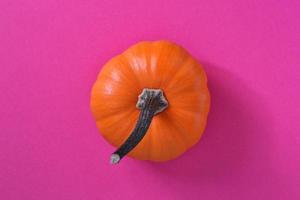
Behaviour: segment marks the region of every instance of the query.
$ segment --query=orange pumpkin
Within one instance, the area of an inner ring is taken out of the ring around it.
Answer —
[[[91,109],[96,121],[97,126],[104,137],[109,143],[118,148],[111,156],[111,164],[117,163],[127,154],[132,157],[143,160],[164,161],[176,158],[196,143],[200,138],[205,128],[210,105],[210,98],[209,91],[207,87],[207,78],[205,73],[200,64],[186,51],[181,47],[173,43],[166,41],[158,41],[154,42],[141,42],[131,47],[121,54],[113,58],[105,64],[92,88],[91,97]]]

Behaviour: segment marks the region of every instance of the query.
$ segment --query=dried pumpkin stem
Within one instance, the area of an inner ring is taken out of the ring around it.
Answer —
[[[152,120],[155,115],[161,112],[168,107],[168,103],[163,94],[163,91],[159,89],[151,89],[145,88],[139,96],[138,101],[136,107],[141,110],[138,120],[134,129],[130,135],[127,139],[111,156],[111,164],[116,164],[126,155],[139,144],[139,143],[143,138],[147,132]]]

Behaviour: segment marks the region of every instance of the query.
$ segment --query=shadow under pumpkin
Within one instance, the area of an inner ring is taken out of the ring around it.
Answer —
[[[182,181],[186,184],[207,184],[222,180],[235,179],[242,179],[244,174],[248,177],[254,174],[259,177],[254,177],[253,181],[264,181],[268,182],[267,178],[273,177],[275,172],[272,171],[270,164],[270,153],[267,148],[269,145],[272,132],[272,122],[268,110],[261,97],[249,88],[245,82],[226,70],[204,62],[203,65],[207,73],[208,79],[208,84],[211,95],[211,109],[209,115],[206,129],[202,136],[201,140],[193,147],[178,158],[164,163],[141,162],[137,160],[136,164],[144,167],[144,170],[150,173],[173,180]],[[244,180],[246,184],[250,180]]]

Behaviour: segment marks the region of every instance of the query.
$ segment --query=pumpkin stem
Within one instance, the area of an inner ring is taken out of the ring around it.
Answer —
[[[138,120],[134,129],[130,135],[127,139],[111,156],[111,161],[110,159],[111,164],[116,164],[126,155],[139,144],[140,141],[142,140],[146,133],[154,116],[155,115],[161,112],[168,107],[168,103],[166,99],[163,94],[163,91],[159,89],[151,89],[145,88],[138,98],[138,103],[137,101],[136,107],[141,110]]]

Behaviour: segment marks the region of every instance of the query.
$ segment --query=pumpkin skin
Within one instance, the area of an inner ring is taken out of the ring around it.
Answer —
[[[157,41],[153,42],[141,42],[134,45],[121,54],[113,58],[104,65],[95,82],[92,89],[90,106],[98,128],[100,132],[109,143],[116,147],[120,147],[129,136],[131,132],[134,128],[139,116],[140,110],[136,108],[138,97],[142,92],[144,88],[148,88],[161,89],[169,104],[167,109],[154,116],[145,136],[140,142],[128,155],[131,157],[142,160],[160,161],[164,161],[176,158],[196,143],[200,138],[205,128],[210,105],[210,98],[209,91],[207,87],[207,78],[205,73],[200,64],[185,50],[181,47],[173,43],[166,41]]]

